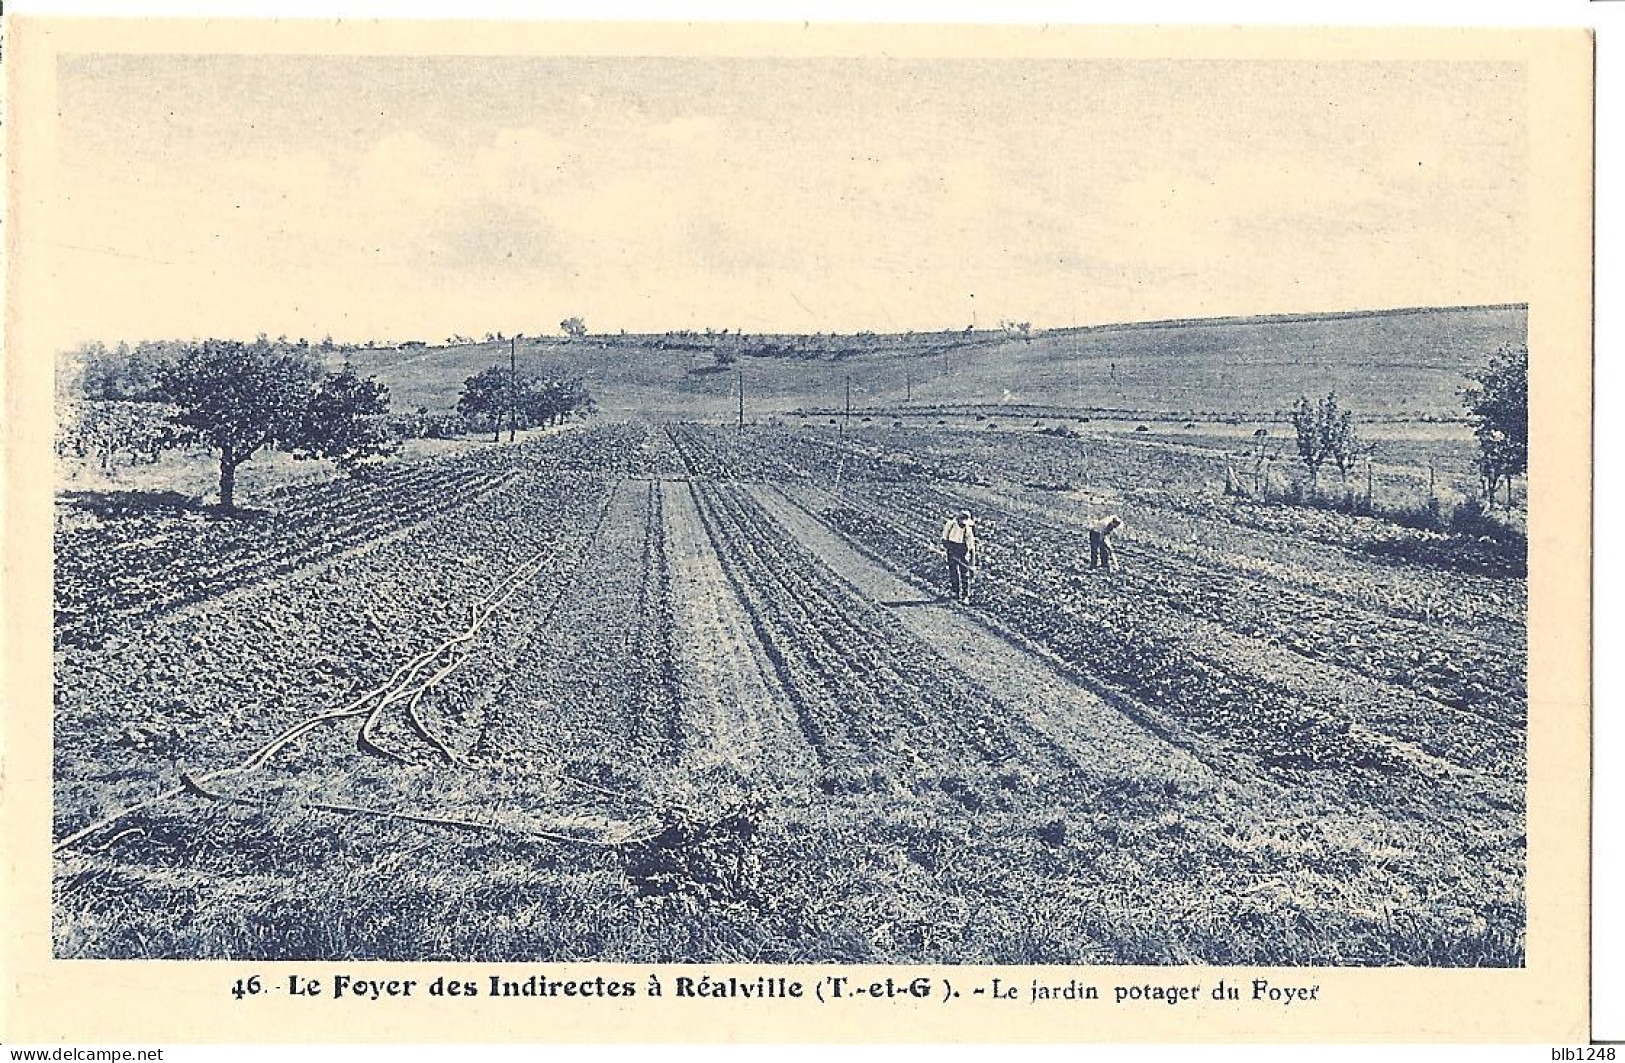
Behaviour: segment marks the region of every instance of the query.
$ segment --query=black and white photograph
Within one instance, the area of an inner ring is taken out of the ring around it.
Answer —
[[[1523,62],[1467,59],[83,52],[57,56],[45,263],[60,312],[32,327],[54,358],[50,951],[56,959],[1525,968],[1528,936],[1530,425],[1532,83]]]

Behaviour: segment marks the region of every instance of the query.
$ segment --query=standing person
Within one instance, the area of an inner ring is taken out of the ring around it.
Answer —
[[[942,532],[942,542],[947,554],[951,594],[962,603],[969,604],[972,579],[977,550],[973,519],[968,511],[962,511],[955,517],[948,520]]]
[[[1089,530],[1090,552],[1090,568],[1104,568],[1108,573],[1113,569],[1113,553],[1108,537],[1121,527],[1123,522],[1119,516],[1112,514],[1092,525]]]

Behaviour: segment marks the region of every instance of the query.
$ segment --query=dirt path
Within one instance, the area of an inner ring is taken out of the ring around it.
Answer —
[[[679,668],[682,744],[688,768],[702,774],[717,766],[747,778],[766,776],[780,781],[807,776],[817,764],[789,711],[790,700],[765,660],[763,649],[738,598],[729,585],[697,511],[687,482],[668,481],[660,483],[670,565],[675,630],[673,641]]]
[[[867,599],[888,606],[909,631],[943,655],[954,666],[1060,746],[1084,769],[1103,775],[1120,775],[1130,772],[1151,778],[1211,782],[1216,778],[1205,764],[1134,722],[1069,677],[977,623],[962,606],[929,597],[879,563],[858,552],[837,533],[774,488],[763,486],[751,489],[756,500],[785,529]]]

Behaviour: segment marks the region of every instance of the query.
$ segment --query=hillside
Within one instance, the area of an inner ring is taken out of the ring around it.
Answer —
[[[717,367],[712,350],[723,345],[740,352],[747,416],[844,406],[849,379],[854,409],[942,409],[1001,405],[1170,415],[1270,417],[1301,395],[1337,390],[1347,406],[1369,416],[1404,419],[1460,416],[1459,390],[1500,345],[1526,341],[1527,307],[1517,305],[1157,322],[1051,330],[1020,341],[992,331],[844,337],[685,336],[675,344],[659,336],[594,336],[579,340],[520,339],[516,355],[521,366],[537,372],[582,374],[607,414],[700,419],[734,416],[739,374]],[[360,372],[376,375],[391,387],[396,407],[442,409],[454,404],[464,378],[510,356],[506,341],[443,347],[358,350],[350,355]]]

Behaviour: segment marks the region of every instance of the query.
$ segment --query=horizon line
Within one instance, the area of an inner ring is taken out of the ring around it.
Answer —
[[[1099,323],[1032,328],[1031,336],[1206,325],[1241,325],[1475,311],[1528,311],[1528,301],[1486,303],[1425,305],[1310,311],[1289,311],[1136,319]],[[883,337],[975,335],[985,337],[1006,334],[1010,331],[991,325],[893,331],[867,330],[812,332],[727,329],[707,335],[703,329],[674,328],[658,331],[590,331],[580,338],[563,337],[556,332],[502,334],[501,340],[470,337],[470,344],[450,344],[445,337],[430,340],[412,336],[390,339],[372,337],[355,340],[332,340],[334,348],[398,348],[409,343],[432,348],[477,345],[520,339],[531,341],[550,341],[561,344],[595,338],[635,338],[680,335],[717,339],[723,336],[806,337],[853,337],[865,335]],[[85,339],[57,354],[74,354],[94,343],[112,346],[149,342],[168,343],[201,342],[210,339],[242,339],[224,335],[113,340]],[[322,340],[300,335],[312,347],[318,347]],[[277,339],[286,341],[287,333],[280,333]],[[261,331],[251,338],[270,334]]]

